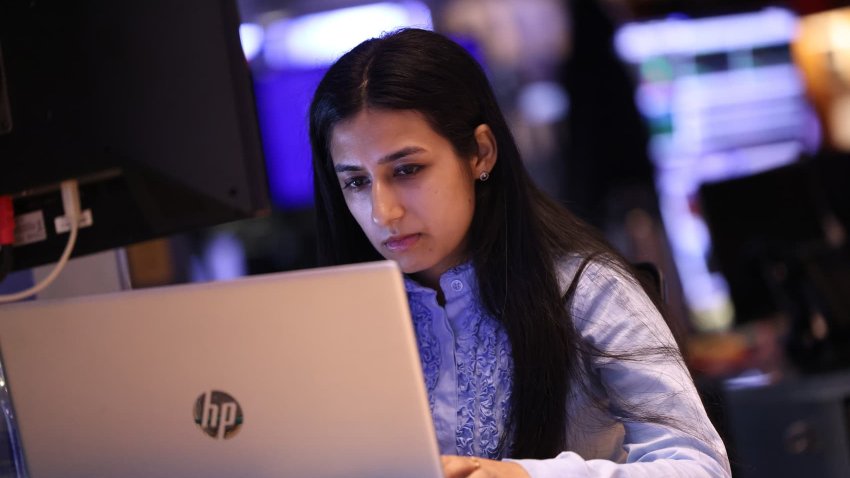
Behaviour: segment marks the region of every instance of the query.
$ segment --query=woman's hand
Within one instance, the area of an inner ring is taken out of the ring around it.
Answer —
[[[445,478],[519,478],[530,478],[525,469],[516,463],[490,460],[476,457],[465,456],[443,455],[441,459]]]

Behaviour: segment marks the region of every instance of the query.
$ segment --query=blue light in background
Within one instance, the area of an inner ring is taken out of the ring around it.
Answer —
[[[287,209],[309,207],[312,203],[313,191],[308,126],[309,105],[315,89],[327,68],[316,68],[307,70],[288,70],[269,73],[255,79],[255,92],[257,99],[257,109],[266,159],[267,174],[273,203],[279,207]]]
[[[239,33],[241,43],[246,59],[249,61],[253,60],[261,50],[264,42],[264,31],[263,27],[257,24],[249,23],[244,23],[240,25]]]
[[[423,3],[415,1],[405,2],[386,2],[339,9],[287,19],[278,20],[267,27],[264,53],[266,63],[273,68],[311,68],[329,65],[344,53],[363,41],[403,27],[415,27],[432,29],[431,11]]]

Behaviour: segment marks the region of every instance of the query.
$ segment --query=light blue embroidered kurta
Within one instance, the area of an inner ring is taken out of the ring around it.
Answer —
[[[578,477],[731,477],[724,446],[705,413],[687,370],[675,361],[630,360],[624,361],[594,357],[584,367],[585,380],[595,394],[610,397],[610,414],[599,410],[584,392],[578,391],[571,399],[568,411],[567,450],[551,460],[516,460],[535,478]],[[441,453],[497,457],[501,437],[509,411],[512,365],[509,340],[502,326],[484,311],[480,303],[474,270],[470,264],[463,264],[446,272],[439,280],[446,304],[439,306],[435,291],[422,286],[409,278],[405,280],[435,427]],[[575,325],[582,338],[601,350],[612,352],[627,352],[643,346],[671,346],[674,342],[662,318],[637,284],[601,264],[593,262],[584,271],[575,293],[571,310]],[[694,433],[687,434],[658,423],[624,423],[616,419],[617,399],[649,406],[678,421]],[[563,262],[559,272],[563,291],[569,286],[581,260],[575,257]]]
[[[436,291],[421,286],[408,278],[406,285],[420,352],[428,395],[441,453],[471,455],[493,458],[498,456],[500,439],[509,408],[512,366],[509,339],[500,324],[479,306],[477,286],[471,266],[467,264],[453,269],[442,276],[441,284],[445,297],[445,307],[438,306]]]

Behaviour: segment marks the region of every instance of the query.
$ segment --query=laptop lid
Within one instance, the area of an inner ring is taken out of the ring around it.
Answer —
[[[62,300],[9,305],[0,308],[0,353],[30,477],[292,476],[331,477],[442,477],[438,452],[402,278],[394,262],[380,262],[266,275],[225,282],[184,285]]]

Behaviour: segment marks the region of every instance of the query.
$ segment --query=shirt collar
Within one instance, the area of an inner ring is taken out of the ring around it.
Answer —
[[[475,270],[471,260],[450,268],[442,274],[439,280],[440,286],[445,293],[454,290],[452,284],[459,280],[467,288],[476,283]],[[419,283],[407,274],[404,274],[404,280],[406,291],[410,294],[434,294],[434,290],[424,286]]]

